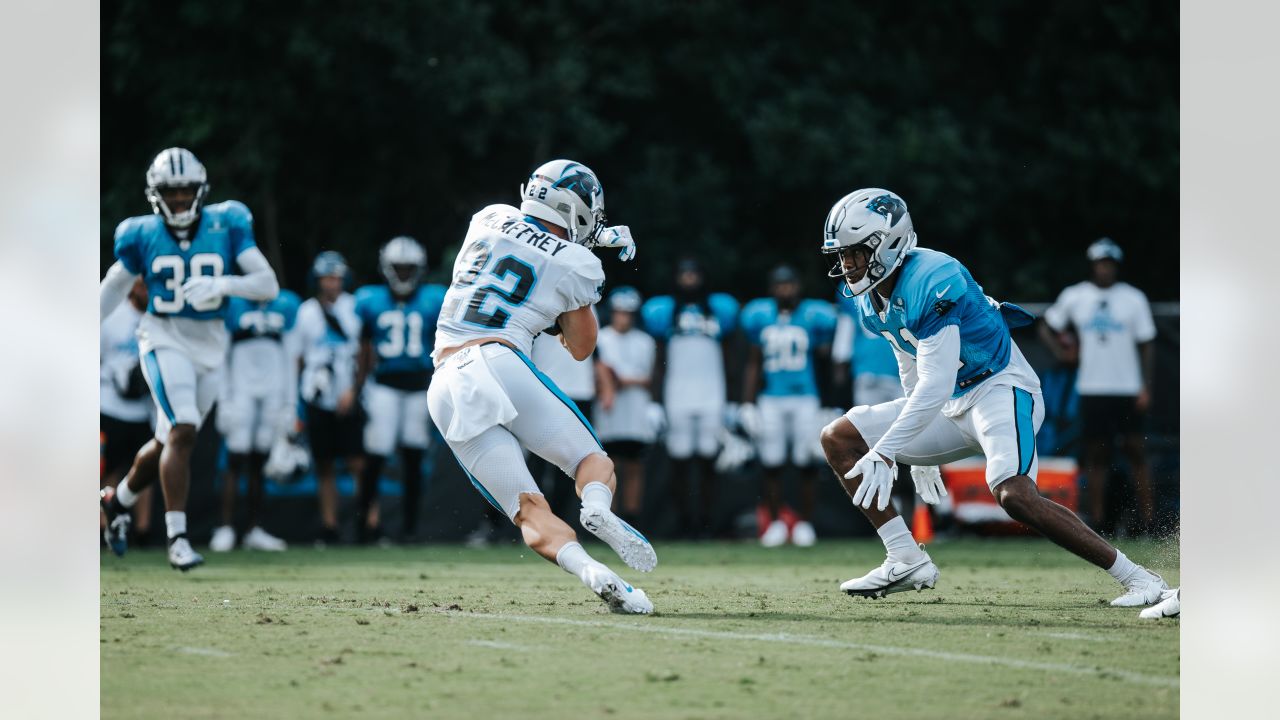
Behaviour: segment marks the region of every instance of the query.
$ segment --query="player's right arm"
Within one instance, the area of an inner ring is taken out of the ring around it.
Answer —
[[[560,341],[576,361],[582,361],[589,357],[595,349],[598,331],[598,325],[591,306],[587,305],[558,315],[557,323],[561,330]]]

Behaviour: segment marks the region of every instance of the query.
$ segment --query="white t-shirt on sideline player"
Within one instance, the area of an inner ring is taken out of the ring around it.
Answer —
[[[1153,340],[1157,334],[1148,300],[1142,291],[1124,282],[1118,282],[1104,289],[1087,280],[1066,288],[1044,315],[1045,322],[1056,331],[1063,331],[1073,326],[1080,340],[1077,390],[1080,395],[1136,396],[1141,391],[1142,381],[1138,344]]]

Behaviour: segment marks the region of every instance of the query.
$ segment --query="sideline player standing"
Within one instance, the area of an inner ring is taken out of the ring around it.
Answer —
[[[137,450],[151,440],[154,431],[149,393],[140,366],[136,329],[146,310],[148,297],[145,283],[139,277],[128,292],[128,302],[122,303],[102,322],[100,332],[100,385],[101,487],[115,487],[130,467]],[[146,489],[133,507],[134,519],[126,512],[115,517],[112,525],[104,526],[104,538],[114,553],[121,554],[126,550],[128,529],[132,519],[137,521],[133,529],[135,541],[145,542],[151,527],[151,489]]]
[[[829,463],[852,498],[877,529],[889,556],[878,569],[840,585],[849,594],[871,597],[934,586],[940,573],[889,503],[896,462],[930,467],[981,452],[986,456],[986,479],[997,501],[1012,516],[1078,556],[1106,570],[1124,587],[1125,593],[1111,602],[1118,607],[1157,603],[1168,588],[1159,576],[1137,565],[1087,527],[1074,513],[1037,493],[1035,435],[1044,414],[1038,378],[1010,337],[1009,328],[1029,324],[1033,318],[1022,309],[987,298],[966,268],[948,255],[916,246],[916,236],[905,202],[887,190],[872,188],[852,192],[833,205],[825,223],[823,253],[837,257],[829,276],[843,279],[850,295],[855,296],[863,325],[892,341],[908,397],[880,405],[856,407],[824,428],[821,439]],[[935,468],[933,473],[912,473],[922,499],[935,504],[946,491]]]
[[[231,340],[226,376],[216,420],[227,450],[227,470],[224,480],[222,503],[222,525],[214,529],[209,548],[216,552],[228,552],[235,546],[236,534],[232,524],[239,479],[243,472],[247,477],[247,530],[241,538],[242,547],[253,550],[282,551],[287,547],[285,541],[267,532],[260,524],[264,498],[263,471],[270,449],[278,437],[288,434],[296,423],[297,375],[297,350],[293,331],[300,299],[290,290],[281,290],[275,299],[268,302],[232,298],[228,300],[226,321]]]
[[[315,541],[318,547],[338,544],[340,537],[336,459],[345,458],[347,471],[352,477],[359,478],[363,460],[361,451],[362,415],[354,387],[355,366],[360,323],[355,314],[355,299],[345,289],[349,282],[349,267],[344,257],[336,251],[323,251],[314,258],[311,274],[315,287],[315,296],[303,302],[298,312],[296,334],[302,365],[300,391],[304,406],[305,423],[315,470],[321,529]]]
[[[586,358],[595,348],[598,327],[591,306],[600,300],[605,275],[600,261],[588,247],[618,247],[623,261],[633,258],[636,251],[627,226],[604,227],[604,194],[594,173],[583,164],[556,159],[537,168],[521,188],[522,206],[490,205],[474,216],[455,262],[452,283],[446,295],[435,341],[436,374],[428,395],[431,416],[476,489],[518,526],[528,547],[578,578],[618,613],[650,613],[653,607],[642,590],[632,587],[609,568],[589,556],[567,524],[552,513],[524,463],[521,445],[573,476],[582,504],[580,519],[584,527],[611,546],[630,567],[649,572],[658,562],[650,542],[610,511],[616,479],[613,466],[588,423],[569,399],[527,359],[535,335],[544,330],[557,334],[575,359]]]
[[[408,542],[415,540],[423,458],[429,444],[431,428],[427,405],[427,390],[433,373],[429,353],[445,289],[438,285],[420,285],[429,265],[425,250],[415,239],[403,235],[390,240],[379,253],[379,267],[387,283],[363,287],[356,292],[355,310],[361,324],[361,342],[355,387],[358,394],[363,386],[363,402],[367,418],[364,433],[365,462],[359,485],[356,538],[363,544],[381,536],[377,503],[378,482],[387,457],[399,447],[403,491],[401,540]]]
[[[769,275],[771,297],[754,299],[744,307],[740,321],[750,345],[743,381],[743,404],[739,410],[743,425],[756,444],[763,471],[763,494],[770,520],[759,541],[766,547],[778,547],[790,538],[797,546],[813,546],[817,537],[811,522],[816,493],[815,472],[821,459],[812,439],[822,426],[816,365],[829,358],[836,318],[833,307],[823,301],[801,298],[800,276],[789,266],[778,266]],[[790,530],[780,515],[782,500],[781,474],[788,463],[802,475],[799,520]]]
[[[716,479],[715,461],[721,446],[721,431],[726,424],[727,388],[730,366],[729,338],[734,330],[739,310],[738,302],[728,294],[707,292],[702,267],[694,258],[684,258],[677,265],[675,293],[651,298],[641,308],[646,331],[658,341],[657,362],[651,387],[654,400],[662,403],[667,419],[666,446],[670,460],[669,497],[677,512],[677,533],[688,538],[713,536],[715,532],[714,506]],[[696,466],[701,484],[699,513],[696,522],[690,510],[691,474]]]
[[[138,338],[143,370],[158,409],[155,438],[139,450],[128,478],[115,493],[104,491],[103,504],[110,520],[133,505],[139,491],[155,480],[157,464],[166,507],[165,519],[171,567],[185,571],[204,562],[188,543],[185,511],[192,455],[198,430],[218,394],[228,341],[224,318],[226,296],[271,301],[279,292],[275,272],[255,244],[250,211],[237,200],[203,206],[209,190],[206,169],[189,150],[174,147],[157,154],[148,171],[146,195],[154,214],[125,219],[116,229],[114,251],[116,259],[100,285],[100,312],[103,319],[122,301],[136,277],[143,276],[150,294],[147,313],[139,323]]]

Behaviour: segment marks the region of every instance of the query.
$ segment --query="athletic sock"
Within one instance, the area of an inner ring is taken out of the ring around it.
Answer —
[[[137,500],[138,495],[129,488],[127,481],[121,481],[117,486],[115,494],[115,498],[123,508],[127,509],[133,507]]]
[[[181,535],[185,535],[187,531],[186,513],[182,511],[169,511],[165,513],[165,520],[167,537],[171,539]]]
[[[583,570],[588,566],[597,562],[592,559],[578,542],[568,542],[557,552],[556,562],[564,571],[583,579]]]
[[[581,492],[581,499],[583,508],[593,508],[607,510],[611,508],[613,493],[604,483],[594,481],[586,485]]]
[[[1117,549],[1117,556],[1115,562],[1107,571],[1113,578],[1122,583],[1128,580],[1140,568],[1125,556],[1125,554]]]
[[[897,562],[912,563],[917,562],[922,559],[923,555],[901,516],[897,516],[876,530],[886,547],[889,559]]]

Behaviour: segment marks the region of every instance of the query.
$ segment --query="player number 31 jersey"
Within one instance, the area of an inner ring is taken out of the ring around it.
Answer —
[[[458,346],[481,336],[505,339],[526,356],[530,353],[534,336],[553,325],[560,314],[599,302],[605,275],[599,258],[584,246],[559,238],[544,229],[538,222],[508,205],[491,205],[474,215],[453,268],[452,282],[444,298],[438,324],[433,358],[444,348]]]

